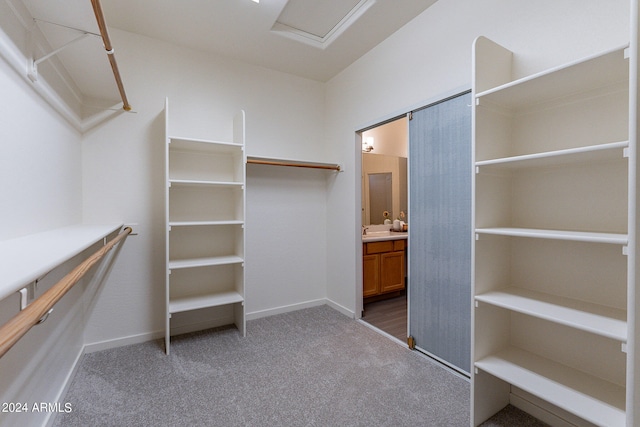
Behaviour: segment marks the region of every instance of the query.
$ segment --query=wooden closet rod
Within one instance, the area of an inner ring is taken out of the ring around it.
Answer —
[[[123,109],[129,112],[132,108],[127,99],[122,80],[119,71],[109,36],[101,5],[99,0],[91,0],[97,22],[103,42],[116,82],[123,104]]]
[[[95,264],[118,243],[133,231],[130,227],[125,227],[118,235],[76,267],[58,282],[16,315],[11,320],[0,327],[0,358],[35,325],[39,323],[40,321],[52,308],[87,272]]]
[[[267,165],[283,166],[290,167],[297,167],[310,168],[330,170],[341,171],[340,165],[319,164],[300,162],[301,163],[283,161],[275,160],[267,160],[251,158],[247,158],[247,163]]]

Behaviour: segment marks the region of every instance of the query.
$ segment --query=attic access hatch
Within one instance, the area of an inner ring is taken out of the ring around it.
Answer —
[[[319,2],[315,0],[289,0],[271,30],[276,33],[289,38],[323,49],[327,47],[334,41],[350,26],[357,21],[377,0],[326,0]]]

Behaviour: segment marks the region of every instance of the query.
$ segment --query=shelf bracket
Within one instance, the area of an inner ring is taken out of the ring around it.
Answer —
[[[621,346],[621,350],[623,353],[627,353],[627,345],[626,343],[622,343]]]
[[[623,246],[622,247],[622,253],[624,256],[628,256],[628,247],[629,246],[625,245]]]
[[[35,297],[35,290],[37,286],[37,280],[30,283],[25,287],[19,290],[20,296],[20,312],[27,308],[30,303]],[[48,316],[52,313],[53,309],[52,307],[42,318],[40,318],[36,324],[40,324],[47,320]]]
[[[83,34],[76,38],[66,43],[60,47],[52,51],[37,59],[33,58],[33,56],[29,62],[29,65],[27,73],[29,78],[32,82],[36,82],[38,79],[38,65],[42,62],[54,56],[66,48],[80,41],[93,34],[87,32],[83,32]]]
[[[28,305],[30,301],[34,298],[35,290],[35,286],[36,282],[32,282],[25,287],[19,290],[20,296],[20,311],[24,310]]]

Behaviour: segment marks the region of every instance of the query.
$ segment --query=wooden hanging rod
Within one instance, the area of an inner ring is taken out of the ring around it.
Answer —
[[[58,282],[16,315],[11,320],[0,327],[0,358],[35,325],[39,323],[41,319],[49,313],[53,306],[85,275],[87,271],[106,255],[114,246],[130,234],[133,230],[129,227],[125,227],[118,235],[76,267]]]
[[[123,104],[123,109],[129,112],[132,108],[127,99],[122,80],[119,71],[110,39],[100,2],[99,0],[91,0],[97,22],[103,42],[116,82]]]
[[[247,163],[266,165],[282,166],[289,167],[296,167],[309,168],[329,170],[341,171],[340,165],[336,164],[313,162],[286,160],[275,159],[255,157],[247,157]]]

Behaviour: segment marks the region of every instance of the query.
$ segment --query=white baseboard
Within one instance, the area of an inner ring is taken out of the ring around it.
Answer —
[[[83,353],[93,353],[93,352],[111,349],[128,345],[137,344],[162,338],[164,335],[164,331],[155,331],[157,332],[152,332],[129,336],[127,337],[117,338],[93,343],[85,344],[83,348]]]
[[[71,368],[67,374],[61,387],[58,393],[57,398],[55,401],[64,404],[66,403],[64,399],[80,364],[81,359],[85,352],[84,353],[84,346],[78,353],[73,363]],[[45,421],[44,426],[49,427],[54,425],[57,413],[53,412],[49,412]]]
[[[354,312],[335,302],[325,298],[314,300],[252,312],[246,314],[246,320],[253,320],[274,315],[280,314],[323,305],[327,305],[349,317],[354,319]],[[85,344],[82,353],[79,358],[84,354],[100,351],[164,338],[164,331],[156,331],[126,337]],[[234,320],[224,319],[226,320],[214,319],[206,322],[200,322],[193,324],[182,325],[177,328],[172,328],[171,334],[176,335],[221,326],[232,323]]]
[[[246,313],[246,320],[248,321],[270,316],[299,310],[318,306],[322,305],[329,304],[328,300],[324,298],[320,299],[314,300],[293,304],[277,307],[269,309]]]
[[[326,299],[326,304],[345,315],[353,319],[356,319],[355,312],[329,299]]]

